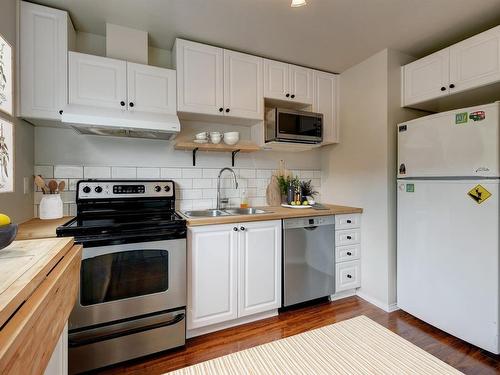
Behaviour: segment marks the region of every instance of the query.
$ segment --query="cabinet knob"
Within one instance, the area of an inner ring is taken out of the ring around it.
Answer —
[[[121,106],[125,106],[125,102],[123,101],[121,101],[120,104]]]
[[[296,97],[295,96],[293,93],[291,96],[292,99]]]
[[[441,86],[441,91],[445,91],[446,89],[447,88],[443,86],[442,88]]]
[[[230,112],[230,109],[228,108],[224,111],[226,111],[226,113]]]
[[[130,107],[134,107],[134,103],[132,102],[130,102],[129,105]]]
[[[345,253],[349,256],[351,256],[353,254],[350,252]]]
[[[63,110],[59,110],[59,114],[62,115],[63,114]]]
[[[286,97],[290,97],[290,94],[288,93],[287,92]]]
[[[219,112],[223,112],[223,108],[221,108],[223,107],[219,108]]]
[[[238,231],[238,228],[237,227],[233,227],[233,231]]]
[[[349,274],[348,273],[347,278],[351,279],[353,277]]]
[[[348,224],[351,224],[352,222],[349,218],[347,221]]]
[[[352,238],[352,236],[347,236],[346,238],[349,240],[353,239]]]
[[[241,231],[245,231],[245,227],[241,226],[240,229]]]
[[[450,88],[452,89],[456,86],[454,84],[450,84],[449,87]]]

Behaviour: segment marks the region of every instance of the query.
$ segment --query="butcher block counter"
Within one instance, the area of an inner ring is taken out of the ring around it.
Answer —
[[[53,238],[19,241],[15,241],[0,252],[0,367],[2,374],[39,374],[43,373],[65,326],[77,296],[81,261],[81,245],[74,245],[73,238]]]
[[[218,224],[238,223],[245,222],[259,221],[283,219],[303,217],[334,215],[358,213],[362,213],[363,209],[354,207],[325,204],[326,210],[316,210],[312,208],[288,208],[280,206],[270,206],[260,207],[258,208],[266,211],[268,213],[248,215],[237,215],[213,217],[185,217],[189,226],[196,226]]]
[[[59,219],[43,220],[38,218],[34,218],[27,221],[19,225],[19,230],[15,240],[27,240],[31,239],[52,238],[56,237],[56,228],[70,221],[74,217],[70,216],[66,216]]]

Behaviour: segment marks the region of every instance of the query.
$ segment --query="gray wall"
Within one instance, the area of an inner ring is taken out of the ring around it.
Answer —
[[[33,127],[27,123],[14,117],[11,117],[0,111],[0,117],[14,124],[14,147],[15,151],[14,160],[14,193],[0,193],[0,212],[4,213],[10,216],[13,221],[20,222],[30,219],[33,215],[33,185],[32,180],[34,161],[34,134]],[[13,55],[16,56],[16,32],[17,10],[16,0],[2,0],[0,14],[0,32],[9,42],[13,47]],[[24,184],[23,179],[28,177],[28,183],[29,193],[24,195]]]

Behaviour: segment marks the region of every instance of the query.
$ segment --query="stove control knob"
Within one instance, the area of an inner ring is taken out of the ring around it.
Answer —
[[[82,191],[87,194],[90,193],[91,189],[89,186],[84,186],[86,187],[83,187]]]
[[[103,190],[104,189],[100,186],[96,186],[95,189],[94,189],[96,193],[101,193]]]
[[[158,185],[157,184],[154,188],[155,192],[161,192],[161,187]]]
[[[164,188],[165,192],[169,192],[171,189],[172,188],[168,185],[167,184]]]

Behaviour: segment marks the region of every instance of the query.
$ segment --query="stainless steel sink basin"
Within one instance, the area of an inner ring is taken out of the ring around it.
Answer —
[[[253,208],[234,208],[230,209],[225,209],[225,213],[226,212],[232,215],[249,215],[260,214],[269,213],[269,211]]]
[[[209,209],[205,210],[199,210],[183,211],[183,214],[189,217],[214,217],[225,216],[229,216],[230,214],[226,212],[221,210],[212,209]]]
[[[188,217],[216,217],[224,216],[247,215],[251,215],[269,213],[270,211],[263,210],[254,208],[229,208],[231,209],[219,210],[215,209],[199,210],[183,211],[182,213]]]

